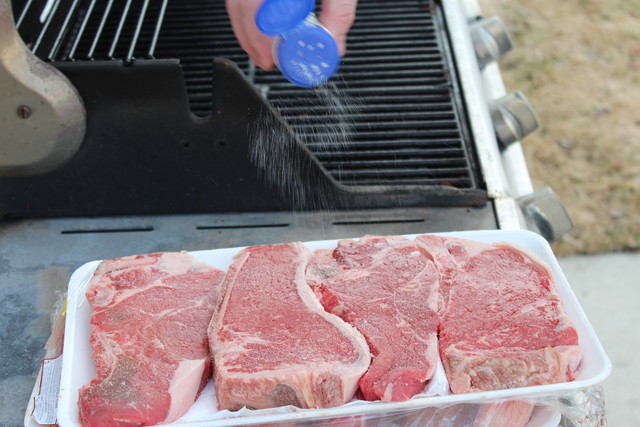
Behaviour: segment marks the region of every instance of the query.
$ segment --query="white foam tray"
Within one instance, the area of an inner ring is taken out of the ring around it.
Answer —
[[[579,335],[579,343],[585,354],[576,381],[566,383],[464,394],[413,398],[403,402],[370,402],[349,404],[334,408],[287,411],[277,410],[248,411],[240,414],[226,411],[218,412],[213,403],[213,386],[210,382],[192,408],[173,424],[191,427],[271,423],[318,418],[359,415],[366,414],[371,417],[391,411],[407,410],[430,406],[447,406],[457,403],[474,403],[497,400],[532,399],[556,395],[600,383],[607,378],[611,370],[611,364],[603,348],[570,287],[548,243],[537,234],[522,230],[509,231],[492,230],[443,233],[438,234],[475,240],[488,243],[501,242],[510,242],[521,246],[538,256],[550,266],[560,298]],[[58,411],[58,422],[60,426],[79,426],[77,401],[79,388],[87,384],[95,375],[95,366],[90,356],[91,348],[89,343],[91,310],[84,293],[93,273],[100,261],[91,261],[76,270],[70,279],[68,291],[68,304],[64,344],[64,357],[60,387]],[[224,249],[190,252],[197,258],[225,271],[231,265],[233,256],[242,248],[228,248]],[[557,426],[560,414],[548,408],[538,407],[527,427]],[[310,250],[336,247],[337,240],[305,242]],[[406,235],[413,239],[417,235]]]

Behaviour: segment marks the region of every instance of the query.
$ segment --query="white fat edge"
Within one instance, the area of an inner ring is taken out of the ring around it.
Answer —
[[[101,347],[105,350],[102,354],[103,358],[106,354],[108,362],[107,366],[111,368],[114,367],[119,356],[123,355],[124,353],[122,346],[118,344],[115,340],[111,339],[111,334],[103,333],[97,334],[92,334],[92,338],[100,343]],[[94,351],[95,345],[91,346],[92,353],[96,352]],[[108,376],[109,377],[114,373],[112,368]]]
[[[562,301],[559,301],[559,303],[557,306],[562,315],[560,319],[560,322],[555,326],[554,331],[558,332],[566,329],[570,327],[575,327],[573,323],[566,313],[564,309],[564,307]]]
[[[233,264],[229,267],[221,284],[220,283],[219,298],[219,307],[216,307],[208,328],[208,336],[212,345],[210,350],[213,354],[217,353],[220,346],[217,339],[218,335],[216,331],[220,326],[228,305],[229,296],[233,288],[233,286],[240,271],[242,266],[247,261],[249,254],[247,250],[242,250],[237,254],[235,255]]]
[[[412,240],[407,242],[403,242],[403,246],[413,246],[415,250],[409,255],[414,257],[422,255],[427,259],[423,269],[403,286],[399,288],[405,291],[419,290],[428,283],[423,276],[434,277],[433,283],[429,283],[430,288],[426,302],[427,306],[437,314],[438,308],[438,303],[440,296],[440,276],[437,268],[431,256],[422,245]],[[396,316],[400,321],[396,324],[401,327],[408,325],[408,323],[400,313],[396,310]],[[380,252],[381,258],[385,258],[386,252],[398,248],[395,246],[386,248],[386,249]],[[395,297],[393,300],[395,306]]]
[[[491,248],[493,246],[490,244],[470,239],[454,237],[446,237],[444,243],[446,248],[450,254],[450,249],[447,243],[451,240],[455,240],[462,244],[469,259],[470,259]]]
[[[149,283],[147,286],[134,289],[130,289],[122,291],[114,290],[110,287],[108,288],[102,287],[102,290],[109,289],[110,293],[110,300],[105,304],[96,306],[92,306],[92,311],[98,313],[107,310],[111,311],[121,303],[131,298],[140,293],[146,292],[150,289],[163,287],[169,289],[175,289],[175,286],[167,285],[162,282],[162,278]],[[145,307],[143,306],[137,308],[141,312],[146,312]],[[153,313],[153,316],[157,316],[159,313]],[[182,309],[187,309],[190,307],[185,307]],[[167,311],[172,311],[177,309],[172,309]]]
[[[381,401],[386,402],[392,401],[393,391],[395,383],[393,382],[389,382],[386,387],[382,396]]]
[[[483,336],[477,339],[477,341],[478,343],[488,347],[491,347],[490,344],[485,335],[483,335]]]
[[[99,309],[111,307],[113,302],[116,301],[116,296],[118,295],[118,291],[109,284],[112,282],[102,275],[98,276],[94,275],[89,281],[84,290],[85,295],[88,290],[93,287],[97,287],[99,288],[96,292],[92,300],[92,309]]]
[[[442,250],[444,255],[448,256],[452,256],[455,263],[459,265],[459,260],[454,257],[451,253],[451,244],[454,243],[461,245],[463,247],[468,259],[472,258],[486,250],[492,248],[491,244],[472,239],[445,235],[431,234],[423,234],[416,236],[415,241],[428,255],[430,258],[437,258],[438,251]],[[434,248],[427,243],[423,243],[419,237],[422,236],[432,236],[437,237],[440,241],[442,246]]]
[[[162,287],[170,289],[175,289],[174,285],[168,285],[163,282],[164,278],[180,274],[187,273],[192,270],[189,264],[189,268],[185,268],[184,259],[185,255],[193,261],[200,263],[196,258],[188,254],[183,254],[176,252],[163,252],[159,258],[157,263],[146,263],[139,265],[135,264],[119,271],[128,271],[134,269],[139,269],[158,268],[167,274],[167,275],[150,282],[145,286],[133,289],[119,290],[115,290],[112,286],[108,286],[102,285],[100,288],[102,293],[108,294],[99,298],[99,301],[105,301],[96,306],[97,309],[106,308],[111,308],[123,301],[140,293],[152,288]],[[93,276],[87,288],[93,285],[95,280],[98,283],[104,280],[107,285],[113,284],[113,279],[107,277],[105,273],[98,276]]]
[[[169,276],[186,273],[192,270],[193,264],[200,264],[204,266],[210,267],[198,260],[190,254],[178,252],[160,252],[161,256],[157,258],[157,262],[151,263],[139,261],[133,263],[126,268],[117,270],[119,273],[136,269],[143,269],[158,268],[164,272]],[[102,302],[98,307],[109,307],[140,292],[143,292],[154,287],[161,286],[169,288],[174,287],[162,283],[162,277],[150,283],[144,287],[134,289],[120,290],[115,290],[110,286],[100,285],[101,290],[105,295],[98,299]],[[114,280],[106,276],[114,271],[111,270],[104,272],[99,275],[95,276],[97,268],[105,261],[101,261],[95,267],[89,282],[87,288],[104,280],[107,285],[111,284]],[[185,258],[190,259],[191,264],[184,263]],[[143,254],[147,257],[151,254]],[[185,268],[186,264],[190,267]]]
[[[418,240],[417,237],[413,240],[419,252],[423,254],[430,262],[427,262],[423,271],[428,269],[432,271],[428,274],[434,274],[436,278],[436,283],[429,295],[427,302],[428,307],[432,309],[437,314],[441,309],[441,298],[445,298],[441,293],[441,280],[440,267],[441,263],[438,259],[437,254],[432,253],[428,245]],[[444,241],[441,240],[443,247],[442,249],[445,250]]]
[[[165,346],[159,338],[155,337],[154,337],[151,343],[157,348],[163,350],[165,350]]]
[[[313,293],[312,289],[306,284],[305,274],[306,268],[312,257],[311,252],[300,241],[291,244],[297,246],[303,257],[303,262],[300,262],[296,272],[296,289],[302,300],[312,313],[318,314],[333,325],[353,342],[359,354],[358,360],[351,365],[341,368],[332,363],[323,363],[318,366],[318,371],[333,372],[339,373],[343,370],[350,374],[346,376],[342,373],[344,381],[342,390],[343,400],[350,399],[356,390],[358,381],[370,364],[370,357],[369,348],[363,336],[354,328],[343,321],[338,317],[326,312]],[[303,364],[290,364],[285,368],[248,373],[244,372],[227,372],[234,367],[224,364],[219,369],[216,365],[219,374],[224,371],[226,377],[244,381],[253,382],[261,377],[272,382],[287,384],[294,390],[298,396],[303,396],[304,401],[310,401],[305,388],[301,389],[291,384],[293,378],[298,378],[299,384],[306,384],[310,382],[308,366]],[[246,353],[245,347],[238,345],[222,346],[216,347],[215,354]],[[238,260],[234,263],[237,267],[232,275],[227,274],[225,280],[234,280],[241,268],[248,258],[248,252],[244,257],[237,256]],[[227,306],[228,296],[233,287],[228,285],[219,314],[219,319],[223,318]],[[268,341],[252,336],[245,336],[242,341],[269,345]],[[352,369],[357,366],[361,364],[361,369]]]
[[[568,367],[576,369],[580,363],[583,354],[583,350],[580,346],[576,345],[569,345],[565,346],[559,346],[551,348],[547,350],[553,352],[553,355],[557,358],[558,362],[561,367]]]
[[[433,331],[435,332],[429,334],[426,341],[431,341],[427,347],[427,359],[431,361],[436,361],[436,364],[431,364],[428,371],[426,373],[426,377],[428,381],[432,379],[435,374],[437,368],[441,363],[438,349],[438,345],[437,332]]]
[[[305,375],[309,372],[307,364],[294,363],[289,363],[284,367],[277,369],[261,369],[260,371],[252,372],[227,372],[227,369],[234,369],[234,366],[225,366],[225,368],[218,371],[221,372],[226,372],[226,376],[229,378],[234,378],[246,381],[247,382],[252,382],[264,379],[280,378],[279,382],[285,383],[289,385],[285,380],[300,375]],[[329,363],[325,363],[323,364],[318,364],[321,368],[325,365],[328,367],[332,365]]]
[[[518,311],[519,314],[526,314],[533,311],[538,310],[536,309],[540,308],[544,306],[539,302],[541,301],[536,300],[536,301],[523,305]]]
[[[191,272],[195,272],[216,270],[224,273],[224,270],[198,258],[188,251],[184,250],[177,253],[184,255],[186,255],[191,258],[192,264],[189,270]]]
[[[175,420],[187,412],[187,411],[195,401],[199,391],[206,364],[206,358],[193,360],[182,360],[175,371],[169,387],[168,392],[171,397],[170,402],[170,407],[166,417],[162,423],[169,423]]]
[[[327,373],[335,374],[341,377],[342,381],[340,385],[341,399],[344,403],[351,401],[357,389],[359,380],[364,373],[354,369],[339,369],[335,363],[323,363],[317,365],[314,370],[310,370],[308,364],[291,364],[281,369],[263,370],[255,372],[228,372],[228,367],[217,372],[224,375],[226,381],[239,381],[263,389],[265,394],[269,393],[273,386],[281,384],[290,387],[295,393],[301,402],[307,402],[311,407],[316,405],[316,393],[315,389]]]
[[[288,382],[282,382],[279,384],[284,384],[294,389],[300,401],[308,403],[310,408],[320,408],[317,390],[317,387],[321,382],[324,377],[325,370],[317,370],[309,372],[307,369],[296,374],[296,380],[292,384]],[[341,398],[343,404],[352,399],[355,389],[350,393],[351,389],[351,385],[354,381],[350,379],[345,379],[343,375],[344,382],[341,385]],[[360,377],[359,375],[355,381],[356,386]],[[346,389],[342,387],[342,385],[347,385]],[[327,372],[331,372],[330,368]]]
[[[360,355],[354,366],[362,366],[362,376],[366,371],[370,365],[371,357],[369,347],[363,335],[356,328],[349,324],[339,317],[326,311],[306,281],[306,268],[313,256],[303,243],[296,243],[301,249],[305,262],[301,262],[298,266],[296,274],[296,283],[298,294],[306,306],[313,312],[319,315],[327,321],[332,324],[346,336],[353,341]]]
[[[213,267],[199,260],[192,255],[185,251],[180,252],[162,252],[159,258],[157,266],[170,275],[173,275],[197,271],[201,268],[204,270],[211,270]],[[185,263],[185,258],[189,259],[190,263]],[[186,265],[189,267],[185,269]]]
[[[573,346],[568,346],[571,350],[565,354],[567,355],[569,361],[568,365],[574,373],[577,371],[582,361],[584,354],[584,349],[579,346],[575,345]]]
[[[369,240],[380,239],[378,238],[382,238],[385,240],[382,242],[378,242],[374,245],[379,246],[383,246],[387,244],[391,244],[393,246],[409,242],[412,241],[408,237],[401,235],[381,235],[367,234],[359,238],[353,239],[347,239],[361,242],[365,242]]]
[[[327,264],[307,264],[306,274],[316,281],[321,282],[330,278],[331,278],[335,270],[339,268],[337,262],[335,265]],[[325,258],[325,256],[330,257],[334,250],[335,249],[327,249],[322,248],[314,250],[312,256],[312,261],[319,257]],[[313,268],[309,268],[311,265]]]
[[[434,277],[433,283],[430,283],[430,290],[427,301],[427,306],[435,312],[437,312],[440,295],[440,275],[437,267],[434,261],[422,251],[421,247],[416,244],[419,253],[422,253],[426,257],[428,261],[425,266],[408,284],[411,284],[411,288],[420,288],[420,283],[425,282],[425,276],[430,277]],[[406,285],[404,288],[408,288]]]
[[[376,243],[374,246],[378,248],[381,247],[381,250],[374,254],[372,264],[376,263],[378,259],[387,259],[387,252],[405,247],[413,247],[415,252],[420,252],[418,247],[414,240],[411,240],[403,236],[376,236],[379,237],[384,237],[384,241]],[[361,242],[364,239],[360,239]]]

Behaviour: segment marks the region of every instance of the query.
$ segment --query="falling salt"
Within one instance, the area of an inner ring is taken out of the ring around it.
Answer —
[[[294,209],[329,210],[331,205],[327,192],[319,188],[314,188],[308,178],[311,161],[307,164],[306,159],[301,160],[304,156],[296,155],[297,139],[284,128],[274,115],[264,114],[251,131],[251,141],[250,154],[252,162],[258,167],[264,179],[276,188],[284,199],[290,201]],[[297,135],[299,141],[314,152],[327,153],[345,150],[353,139],[354,129],[353,117],[361,110],[361,102],[349,96],[332,81],[304,92],[304,96],[314,100],[312,104],[305,102],[296,108],[295,102],[286,106],[289,124],[297,124],[304,125],[305,133]],[[339,179],[340,171],[333,175]]]

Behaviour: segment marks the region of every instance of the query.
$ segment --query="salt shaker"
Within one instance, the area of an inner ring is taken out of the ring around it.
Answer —
[[[315,87],[325,82],[337,71],[340,61],[339,49],[334,38],[327,29],[320,25],[313,12],[315,5],[315,0],[265,0],[258,9],[255,17],[256,25],[261,32],[270,36],[274,36],[273,53],[274,62],[281,72],[290,82],[305,88]]]

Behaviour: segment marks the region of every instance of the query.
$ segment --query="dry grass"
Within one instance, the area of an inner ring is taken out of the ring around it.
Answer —
[[[543,0],[533,2],[522,0],[479,0],[485,16],[499,15],[510,30],[515,48],[500,62],[507,90],[522,90],[536,109],[542,128],[524,140],[523,145],[535,188],[550,186],[560,196],[574,223],[574,230],[553,248],[558,255],[578,254],[640,249],[640,2],[624,0],[569,0],[565,1]]]

